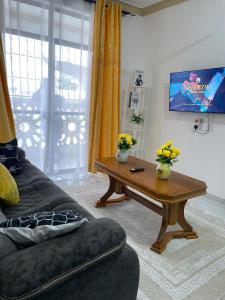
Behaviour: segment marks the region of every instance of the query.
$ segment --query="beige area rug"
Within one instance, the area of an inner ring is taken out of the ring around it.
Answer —
[[[94,201],[104,194],[108,186],[108,180],[106,176],[99,174],[89,177],[81,182],[66,186],[61,184],[65,191],[97,218],[104,217],[108,217],[118,221],[125,230],[127,234],[127,242],[134,248],[138,254],[141,268],[140,281],[138,296],[137,300],[158,300],[171,299],[178,300],[189,299],[204,300],[225,299],[225,219],[217,218],[210,212],[205,212],[191,204],[199,199],[192,200],[186,209],[186,217],[200,236],[197,240],[176,239],[171,242],[163,254],[159,255],[149,250],[151,245],[155,240],[161,224],[161,217],[133,200],[119,204],[97,209],[94,206]]]

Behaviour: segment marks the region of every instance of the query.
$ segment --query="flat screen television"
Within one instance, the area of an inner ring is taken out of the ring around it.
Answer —
[[[209,113],[225,113],[225,67],[219,68],[213,68],[209,69],[197,70],[178,72],[170,73],[169,111],[184,111],[188,112]]]

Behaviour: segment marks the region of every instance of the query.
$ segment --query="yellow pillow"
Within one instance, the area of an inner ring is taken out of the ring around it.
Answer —
[[[20,200],[19,198],[19,194],[18,190],[17,185],[13,177],[5,166],[1,163],[0,164],[0,202],[2,202],[7,205],[13,205],[17,204]]]

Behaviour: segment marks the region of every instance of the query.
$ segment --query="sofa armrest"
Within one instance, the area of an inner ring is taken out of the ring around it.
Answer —
[[[117,252],[121,251],[126,242],[126,236],[124,231],[118,223],[110,219],[103,218],[93,220],[84,224],[74,232],[68,234],[19,251],[11,255],[5,257],[0,260],[0,280],[1,284],[0,291],[0,299],[31,299],[35,296],[59,284],[79,272],[86,269]]]

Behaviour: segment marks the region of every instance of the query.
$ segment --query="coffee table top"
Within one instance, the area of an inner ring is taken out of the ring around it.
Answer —
[[[106,173],[116,179],[122,182],[144,194],[160,202],[166,203],[167,202],[171,203],[172,202],[176,203],[182,201],[205,194],[207,186],[204,182],[182,174],[174,171],[172,171],[170,176],[168,180],[162,180],[157,178],[156,173],[156,165],[132,156],[129,156],[127,163],[119,163],[115,157],[105,158],[96,160],[94,164],[96,168]],[[132,173],[130,171],[131,168],[136,168],[138,167],[142,167],[146,169],[142,172]]]

